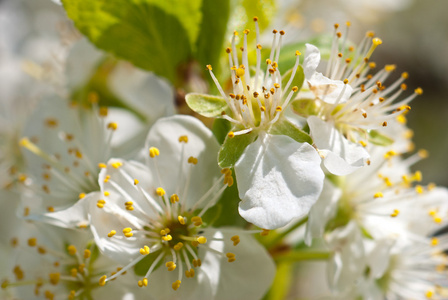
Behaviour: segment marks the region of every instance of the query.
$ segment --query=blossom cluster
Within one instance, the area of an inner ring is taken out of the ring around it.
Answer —
[[[261,299],[282,280],[279,272],[282,261],[323,259],[327,264],[328,291],[323,291],[322,299],[448,299],[447,259],[448,237],[442,232],[448,216],[448,189],[433,184],[423,185],[421,171],[411,171],[412,165],[429,155],[425,150],[416,150],[406,120],[412,100],[424,92],[419,86],[409,92],[406,82],[409,73],[395,74],[396,65],[387,65],[378,70],[371,58],[382,40],[369,31],[358,45],[348,41],[348,27],[335,24],[329,56],[323,59],[319,47],[309,43],[291,53],[281,53],[284,31],[272,30],[272,45],[262,46],[258,17],[253,17],[255,31],[235,32],[225,52],[228,62],[224,71],[218,77],[211,65],[205,66],[218,95],[191,92],[184,97],[195,116],[176,114],[173,89],[167,81],[121,61],[110,62],[83,39],[69,46],[58,74],[65,82],[45,88],[30,110],[18,109],[14,92],[1,116],[7,126],[1,128],[0,168],[1,200],[0,263],[1,299]],[[90,91],[75,98],[71,89],[88,76],[83,68],[110,67],[105,77],[109,91],[122,101],[119,108],[102,104],[104,94]],[[199,116],[216,120],[212,131],[200,121]],[[287,69],[280,64],[282,54],[295,62]]]

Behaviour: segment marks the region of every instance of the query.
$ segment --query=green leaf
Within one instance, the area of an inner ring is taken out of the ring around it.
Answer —
[[[219,143],[222,145],[224,142],[228,132],[231,130],[231,126],[230,122],[224,119],[218,118],[214,120],[212,127],[212,131]]]
[[[373,144],[380,146],[387,146],[391,145],[394,141],[393,139],[387,136],[382,134],[379,132],[375,130],[371,130],[369,133],[369,142],[371,142]]]
[[[300,64],[297,68],[296,72],[290,86],[289,85],[289,90],[293,87],[295,86],[300,90],[303,84],[305,77],[304,73],[303,68]],[[286,86],[289,81],[292,74],[293,69],[289,69],[282,77],[282,88],[286,87]],[[290,92],[288,91],[284,91],[288,94]]]
[[[219,116],[224,112],[228,113],[229,111],[225,112],[228,108],[227,103],[222,97],[208,95],[204,94],[195,93],[191,93],[186,95],[186,101],[188,105],[192,110],[201,115],[207,117],[215,117]]]
[[[90,41],[98,47],[119,57],[130,61],[136,66],[156,73],[169,79],[176,84],[179,79],[177,72],[179,65],[186,62],[194,50],[199,31],[199,27],[202,16],[200,10],[202,0],[181,1],[171,0],[160,1],[156,0],[62,0],[65,9],[69,18],[73,20],[79,31],[88,37]]]
[[[218,161],[220,167],[224,168],[233,167],[240,157],[248,145],[255,141],[258,135],[252,131],[246,134],[237,135],[231,138],[227,135],[219,152]]]
[[[300,143],[304,143],[305,142],[310,144],[314,143],[313,142],[311,138],[307,133],[302,130],[285,118],[283,117],[282,117],[270,128],[269,133],[275,135],[285,135],[290,137],[296,141]]]
[[[195,57],[198,61],[202,70],[206,71],[205,66],[209,64],[213,66],[213,69],[216,74],[220,74],[220,64],[218,63],[222,55],[226,54],[223,45],[226,38],[227,23],[230,15],[230,0],[222,0],[218,1],[214,0],[203,0],[202,11],[202,15],[201,30],[197,40],[197,52],[195,53]],[[210,80],[210,84],[214,85],[207,71],[204,77]]]

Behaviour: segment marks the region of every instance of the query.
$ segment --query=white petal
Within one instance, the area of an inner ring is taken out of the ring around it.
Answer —
[[[323,74],[315,72],[311,78],[307,80],[311,91],[313,92],[316,97],[320,99],[329,104],[342,103],[346,102],[350,97],[353,90],[351,86],[339,80],[333,80],[326,77]]]
[[[281,227],[287,224],[294,218],[306,215],[320,194],[323,184],[324,175],[320,167],[320,157],[312,146],[306,143],[299,143],[286,136],[275,136],[268,135],[260,137],[253,143],[248,146],[234,167],[238,184],[239,195],[242,200],[239,206],[240,215],[248,221],[262,228],[273,229]]]
[[[315,46],[307,43],[306,46],[305,58],[303,64],[304,71],[305,77],[306,79],[310,79],[316,71],[317,68],[320,62],[320,53],[319,49]]]
[[[200,255],[204,252],[207,252],[202,264],[201,269],[209,278],[213,293],[213,300],[226,300],[237,299],[254,300],[261,299],[271,285],[274,278],[276,268],[274,262],[265,249],[250,235],[241,230],[235,229],[224,228],[220,230],[206,230],[204,234],[210,242],[207,243],[208,246],[222,253],[231,253],[235,254],[236,260],[230,264],[225,257],[220,256],[213,252],[199,249]],[[239,235],[240,239],[240,243],[235,247],[230,239],[233,235]],[[223,239],[223,241],[213,241],[212,238]]]
[[[336,175],[343,176],[351,173],[365,165],[366,161],[369,157],[368,152],[360,145],[348,141],[330,122],[326,122],[315,116],[308,117],[308,123],[313,140],[318,149],[323,151],[321,152],[325,154],[324,164],[328,171]]]
[[[94,201],[95,202],[101,198],[101,192],[93,192],[88,194],[83,198],[78,201],[73,205],[65,209],[60,210],[52,213],[47,213],[42,216],[46,223],[65,228],[75,228],[81,225],[86,225],[89,223],[88,218],[88,214],[90,206],[90,202]]]
[[[186,207],[189,208],[207,192],[220,174],[220,170],[217,163],[217,154],[219,150],[219,145],[216,140],[211,131],[197,119],[189,116],[176,115],[176,116],[160,119],[154,124],[149,133],[146,143],[146,148],[155,147],[160,150],[160,156],[151,159],[147,153],[149,169],[155,170],[155,159],[157,163],[161,181],[160,183],[157,177],[153,184],[157,187],[163,187],[169,195],[176,193],[180,197],[180,201],[186,201]],[[190,156],[198,159],[197,166],[187,162]],[[188,143],[180,143],[178,140],[180,136],[188,136]]]
[[[391,250],[395,243],[395,240],[391,238],[384,238],[376,241],[375,245],[368,255],[367,259],[367,263],[370,268],[370,277],[376,279],[381,278],[385,273],[389,265],[391,254]]]
[[[329,220],[334,217],[337,207],[338,202],[341,196],[342,192],[339,188],[335,187],[329,180],[325,179],[322,193],[316,203],[312,207],[310,211],[306,229],[305,238],[305,243],[310,246],[313,238],[321,238],[323,235],[326,226]]]
[[[330,284],[337,290],[342,292],[352,287],[362,275],[365,270],[366,261],[362,237],[362,235],[356,223],[352,221],[344,227],[334,230],[328,237],[328,242],[329,246],[336,251],[331,263],[328,266],[328,275],[330,279]]]

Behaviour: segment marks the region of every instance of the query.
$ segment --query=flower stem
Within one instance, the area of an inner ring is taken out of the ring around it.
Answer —
[[[282,261],[297,261],[316,260],[326,260],[330,257],[332,253],[330,252],[324,252],[302,251],[292,251],[287,253],[278,255],[279,256],[274,257],[275,261],[279,262]]]

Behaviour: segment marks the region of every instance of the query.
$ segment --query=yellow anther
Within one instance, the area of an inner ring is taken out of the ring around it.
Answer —
[[[178,251],[182,248],[184,244],[182,242],[178,242],[174,247],[173,245],[174,250]]]
[[[393,217],[397,217],[400,212],[398,209],[394,209],[390,216]]]
[[[170,261],[165,264],[168,270],[168,271],[172,271],[176,269],[176,264],[172,261]]]
[[[298,50],[295,51],[295,56],[300,56],[301,54],[302,53]]]
[[[161,239],[164,241],[171,241],[172,240],[172,236],[168,234],[169,235],[164,236],[163,235]]]
[[[429,191],[433,190],[436,186],[437,185],[433,183],[429,183],[431,184],[428,184],[427,188]]]
[[[420,88],[415,89],[414,92],[419,95],[422,95],[423,93],[423,89],[419,87]]]
[[[122,163],[117,161],[118,162],[115,162],[111,163],[111,166],[116,169],[117,169],[123,165]]]
[[[51,284],[56,285],[59,283],[60,277],[60,273],[56,272],[57,273],[50,273],[49,276],[49,280]]]
[[[367,143],[366,142],[361,140],[361,141],[358,142],[364,147],[368,146],[367,145]]]
[[[191,240],[191,245],[194,247],[198,247],[199,246],[199,242],[196,240],[192,241]]]
[[[292,87],[292,91],[295,92],[299,91],[298,90],[298,88],[299,87],[296,86]]]
[[[401,75],[402,78],[404,79],[408,79],[409,75],[407,72],[403,72]]]
[[[282,107],[281,106],[277,106],[276,109],[277,112],[281,112],[282,111]]]
[[[229,188],[230,187],[233,185],[234,181],[232,176],[230,175],[226,175],[228,176],[225,176],[223,184],[227,184]]]
[[[261,106],[260,109],[263,113],[266,109],[265,106]]]
[[[166,194],[165,190],[161,187],[158,187],[156,190],[156,194],[161,197],[165,195]]]
[[[206,65],[206,68],[210,71],[212,71],[212,66],[210,65]]]
[[[112,230],[108,233],[108,237],[113,237],[116,233],[116,231],[114,230]]]
[[[181,225],[185,225],[186,224],[185,219],[184,217],[180,216],[178,216],[178,220]]]
[[[128,238],[132,237],[133,235],[133,233],[131,232],[127,233],[125,233],[124,236]]]
[[[228,133],[228,137],[230,138],[233,138],[235,135],[233,131],[231,131]]]
[[[376,192],[378,193],[375,193],[373,197],[376,198],[382,198],[383,196],[384,195],[380,192]]]
[[[404,83],[403,82],[400,86],[401,89],[403,90],[407,90],[407,85]]]
[[[242,68],[238,68],[236,71],[236,76],[242,78],[240,77],[244,76],[245,72],[246,71]]]
[[[71,255],[75,255],[77,252],[77,250],[75,246],[73,245],[69,245],[67,248],[68,253]]]
[[[110,122],[107,126],[107,128],[115,131],[116,129],[117,131],[118,125],[118,124],[114,122]]]
[[[382,44],[382,40],[379,38],[373,38],[372,41],[373,45],[376,46],[377,46]]]
[[[436,246],[440,243],[439,242],[438,238],[434,237],[431,239],[431,246]]]
[[[417,185],[416,187],[415,185],[415,190],[418,194],[422,194],[424,191],[422,186],[421,185]]]
[[[416,171],[414,174],[413,179],[416,181],[420,182],[422,179],[422,175],[421,171]]]
[[[236,260],[235,255],[236,254],[231,253],[227,253],[226,256],[228,258],[228,262],[234,262]]]
[[[79,195],[79,199],[83,199],[86,195],[85,193],[80,193]]]
[[[192,262],[194,267],[200,267],[202,263],[200,259],[193,259],[193,260]]]
[[[392,65],[394,64],[390,65],[385,65],[384,69],[386,70],[384,71],[390,72],[394,71],[396,69],[396,65]]]
[[[436,216],[437,212],[436,210],[431,210],[427,213],[431,216]]]
[[[274,83],[274,87],[277,89],[281,87],[280,86],[278,83]]]
[[[189,278],[193,278],[195,276],[195,272],[194,269],[191,268],[190,270],[186,270],[185,273],[186,277]]]
[[[230,47],[227,47],[226,49],[226,53],[231,53],[232,51]]]
[[[97,201],[97,207],[99,208],[103,208],[106,202],[105,200],[101,199]]]
[[[188,136],[184,135],[182,136],[180,136],[178,140],[180,144],[181,143],[184,142],[184,143],[188,143]]]
[[[373,69],[376,68],[376,63],[374,62],[370,62],[369,64],[369,68]]]
[[[397,118],[396,118],[398,122],[402,124],[406,124],[407,121],[405,116],[401,114],[402,115],[397,116]]]
[[[242,32],[247,35],[250,33],[250,30],[248,29],[246,29]]]
[[[158,156],[160,155],[160,153],[159,149],[155,147],[151,147],[149,150],[149,154],[151,158],[155,158],[153,157]]]
[[[169,233],[170,233],[170,229],[168,228],[164,228],[166,229],[162,229],[160,232],[161,235],[165,235]]]
[[[438,216],[435,216],[434,218],[434,222],[438,224],[439,224],[443,221],[442,217]]]
[[[134,179],[134,185],[137,185],[139,182],[137,179]]]
[[[397,153],[395,151],[391,150],[389,151],[384,154],[384,158],[388,159],[392,157],[397,155]]]
[[[45,125],[51,128],[57,127],[58,125],[58,121],[57,119],[49,118],[44,121],[44,123]]]
[[[143,283],[140,279],[138,282],[137,280],[137,283],[139,287],[143,287]]]
[[[37,244],[37,239],[35,238],[32,238],[28,239],[28,245],[31,247],[35,247]]]
[[[132,206],[133,204],[133,202],[131,201],[127,201],[126,203],[125,201],[125,206]]]
[[[269,235],[270,231],[271,230],[263,229],[262,228],[262,232],[260,234],[261,236],[265,236]]]
[[[84,259],[88,259],[91,255],[91,251],[89,249],[85,249],[84,252]]]
[[[108,108],[103,106],[104,107],[100,107],[99,110],[99,115],[103,117],[106,117],[108,114]]]
[[[47,211],[50,212],[54,212],[55,210],[53,206],[49,206],[48,208],[47,206]]]
[[[422,158],[427,158],[429,155],[428,151],[424,149],[420,149],[418,152],[418,156]]]
[[[202,218],[198,216],[195,216],[191,218],[191,220],[195,226],[201,226],[203,223]]]
[[[383,127],[386,127],[388,124],[385,120],[382,124]]]
[[[132,232],[132,228],[128,227],[126,229],[125,227],[122,231],[124,234]]]
[[[99,284],[100,286],[104,286],[106,283],[107,276],[105,275],[103,275],[99,280]]]
[[[237,235],[231,237],[231,241],[232,241],[234,246],[237,246],[238,245],[240,241],[240,237]]]
[[[192,156],[191,155],[188,159],[188,163],[195,165],[198,163],[198,159]]]
[[[102,194],[104,194],[105,197],[106,195],[106,197],[110,195],[110,192],[106,191]]]
[[[256,16],[254,16],[253,19],[254,22],[257,22],[259,18]]]
[[[100,168],[107,168],[107,165],[103,163],[99,163],[98,166]]]
[[[179,202],[179,196],[176,194],[174,194],[170,196],[170,202],[174,204],[174,203]]]
[[[150,249],[149,247],[145,245],[143,248],[140,248],[140,254],[143,255],[148,255],[150,253]]]
[[[146,287],[148,284],[148,279],[147,278],[143,278],[142,283],[144,284],[142,285]]]
[[[347,79],[345,79],[343,80],[344,84],[348,84],[349,82],[349,80]]]
[[[70,271],[70,275],[73,277],[77,277],[78,271],[76,268],[72,268]]]
[[[37,248],[39,254],[42,254],[43,255],[47,253],[47,251],[44,247],[40,246]]]
[[[1,288],[4,289],[6,289],[8,286],[9,285],[9,281],[7,280],[3,280],[1,284]]]
[[[266,63],[267,65],[271,65],[272,63],[273,62],[269,59],[266,59]]]
[[[434,294],[435,293],[431,290],[427,290],[425,294],[426,298],[431,299],[432,299],[432,298]]]
[[[175,290],[175,291],[180,287],[181,283],[181,282],[180,280],[176,280],[172,285],[173,290]]]
[[[197,241],[201,244],[205,244],[207,242],[207,238],[203,236],[201,236],[197,238]]]

